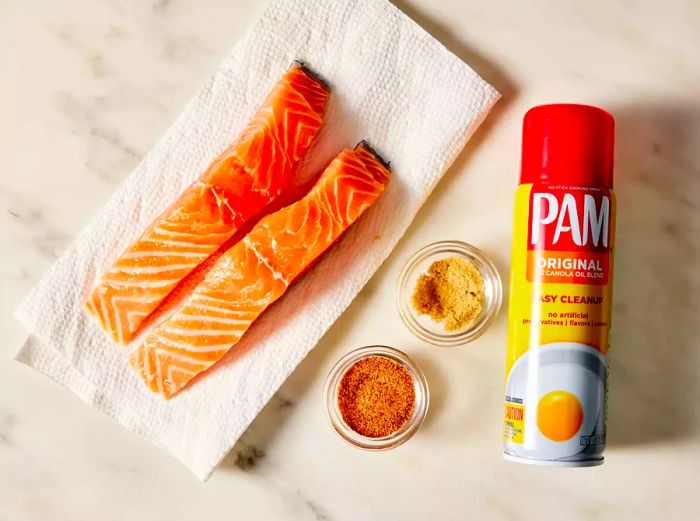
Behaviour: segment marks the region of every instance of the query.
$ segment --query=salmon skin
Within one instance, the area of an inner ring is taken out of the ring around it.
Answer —
[[[116,342],[123,343],[130,341],[142,323],[186,276],[223,245],[247,221],[280,195],[291,182],[295,167],[320,130],[324,110],[329,93],[328,85],[304,66],[295,62],[276,84],[241,134],[177,200],[149,226],[142,236],[127,249],[103,275],[86,302],[86,308],[98,321],[103,330]]]
[[[389,178],[389,167],[363,141],[355,150],[345,149],[330,163],[309,193],[298,201],[262,219],[244,238],[221,256],[204,279],[172,315],[150,332],[144,343],[130,354],[130,364],[151,390],[170,398],[195,377],[220,360],[241,338],[261,313],[284,294],[290,284],[312,264],[381,195]]]

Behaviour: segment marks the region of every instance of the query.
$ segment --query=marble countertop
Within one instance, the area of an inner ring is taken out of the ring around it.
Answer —
[[[149,149],[266,3],[258,0],[62,1],[0,2],[0,150],[6,166],[0,178],[0,326],[4,339],[0,351],[0,520],[180,520],[212,518],[353,520],[376,519],[690,519],[697,514],[696,488],[700,472],[700,319],[700,4],[692,0],[609,2],[414,0],[396,3],[503,93],[503,99],[436,189],[389,260],[260,415],[208,483],[199,483],[182,464],[87,406],[58,385],[10,359],[26,333],[12,318],[12,309]],[[501,460],[501,426],[506,314],[477,342],[461,348],[434,348],[417,341],[403,326],[394,307],[394,281],[406,256],[430,241],[452,238],[469,241],[490,253],[507,282],[513,194],[517,183],[522,115],[532,105],[558,100],[597,104],[610,110],[617,119],[616,187],[619,199],[614,320],[606,465],[592,469],[548,469],[511,464]],[[337,358],[352,348],[373,343],[397,345],[413,356],[427,373],[432,395],[429,419],[415,438],[399,449],[383,453],[364,453],[344,444],[328,426],[322,403],[322,381]]]

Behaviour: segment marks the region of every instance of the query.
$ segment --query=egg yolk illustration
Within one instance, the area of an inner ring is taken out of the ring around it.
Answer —
[[[568,440],[578,432],[583,420],[583,410],[580,402],[574,394],[564,391],[553,391],[546,394],[539,400],[537,408],[537,424],[540,431],[543,435],[551,440],[560,442]]]

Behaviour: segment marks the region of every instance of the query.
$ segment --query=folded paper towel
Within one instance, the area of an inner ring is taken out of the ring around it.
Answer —
[[[19,307],[16,315],[31,333],[16,358],[66,386],[82,398],[180,459],[201,479],[206,479],[274,393],[355,297],[397,243],[423,202],[498,98],[498,93],[472,70],[386,0],[273,0],[258,22],[244,36],[218,70],[94,220],[56,262]],[[82,301],[95,282],[96,270],[110,264],[210,163],[236,136],[278,76],[295,58],[305,61],[331,83],[333,91],[325,126],[303,169],[317,171],[341,149],[366,137],[392,163],[393,181],[379,202],[325,256],[319,264],[292,287],[284,299],[261,318],[226,360],[195,385],[168,402],[147,390],[126,363],[129,349],[112,344],[82,310]]]

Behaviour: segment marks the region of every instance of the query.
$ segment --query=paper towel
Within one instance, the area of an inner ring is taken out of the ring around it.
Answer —
[[[201,479],[206,479],[274,393],[360,291],[394,247],[426,198],[500,95],[489,84],[386,0],[274,0],[210,79],[99,214],[50,269],[17,310],[17,316],[31,333],[16,358],[62,383],[86,401],[180,459]],[[204,378],[168,402],[149,391],[127,365],[128,348],[112,344],[82,310],[82,303],[101,268],[106,267],[180,194],[237,135],[272,85],[294,59],[301,59],[330,82],[333,90],[324,128],[305,165],[308,171],[321,168],[342,148],[365,138],[392,164],[393,175],[387,192],[313,268],[292,287],[280,303],[265,313],[233,351]]]

